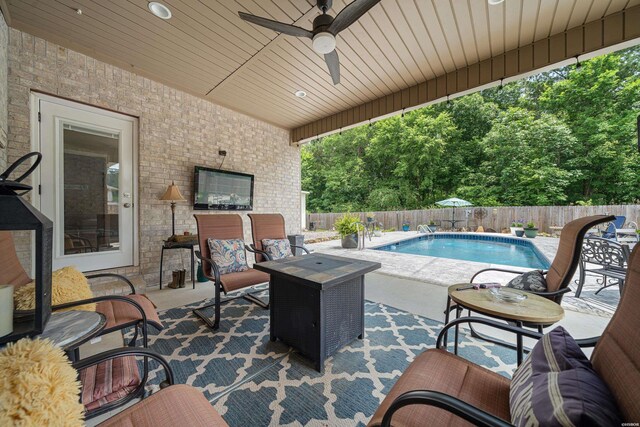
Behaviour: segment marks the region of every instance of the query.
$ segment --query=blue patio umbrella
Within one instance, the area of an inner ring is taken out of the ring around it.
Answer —
[[[455,198],[451,198],[436,202],[437,205],[449,207],[453,207],[451,225],[454,229],[455,221],[455,208],[462,206],[473,206],[472,203],[465,200],[453,197]]]

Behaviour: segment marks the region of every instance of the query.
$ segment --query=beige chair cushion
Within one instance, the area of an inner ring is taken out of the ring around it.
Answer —
[[[171,386],[155,393],[138,403],[128,408],[100,424],[99,427],[173,427],[178,426],[201,427],[224,427],[228,425],[200,392],[191,386],[181,384]]]
[[[119,328],[124,325],[132,325],[141,320],[140,312],[132,305],[120,300],[108,300],[99,302],[97,305],[96,311],[105,315],[107,320],[105,330],[108,331],[113,328]],[[159,330],[162,329],[162,324],[159,318],[154,305],[145,295],[133,294],[125,297],[138,303],[143,309],[147,318],[148,324],[153,326]]]
[[[443,350],[431,349],[421,354],[413,361],[393,387],[370,421],[369,426],[379,426],[387,409],[399,395],[412,390],[431,390],[446,393],[506,420],[510,420],[509,403],[509,390],[510,380],[489,370]],[[438,426],[470,426],[471,424],[445,410],[425,405],[409,405],[397,411],[392,418],[392,425],[396,427],[423,426],[427,425]]]
[[[251,268],[246,271],[226,274],[220,277],[223,289],[228,292],[240,289],[245,287],[259,284],[269,282],[270,278],[269,274]]]

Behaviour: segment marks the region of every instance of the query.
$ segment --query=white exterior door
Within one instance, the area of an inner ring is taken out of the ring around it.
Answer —
[[[137,260],[135,189],[135,138],[137,131],[137,119],[127,116],[44,95],[34,95],[32,106],[39,112],[37,116],[39,139],[39,150],[43,156],[40,172],[39,195],[40,210],[54,222],[53,266],[57,269],[66,266],[74,266],[83,271],[88,271],[135,265]]]

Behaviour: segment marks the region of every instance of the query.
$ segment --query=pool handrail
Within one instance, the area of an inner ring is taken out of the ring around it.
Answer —
[[[423,233],[428,233],[433,234],[434,232],[429,226],[424,224],[421,224],[417,226],[417,233],[420,234],[422,229]]]

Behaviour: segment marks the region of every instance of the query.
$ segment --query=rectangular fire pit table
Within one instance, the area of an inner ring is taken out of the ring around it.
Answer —
[[[272,341],[279,339],[293,347],[314,362],[316,370],[322,373],[325,360],[345,345],[357,338],[362,339],[364,335],[364,275],[381,267],[380,263],[315,253],[255,264],[253,268],[270,274],[270,337]]]

